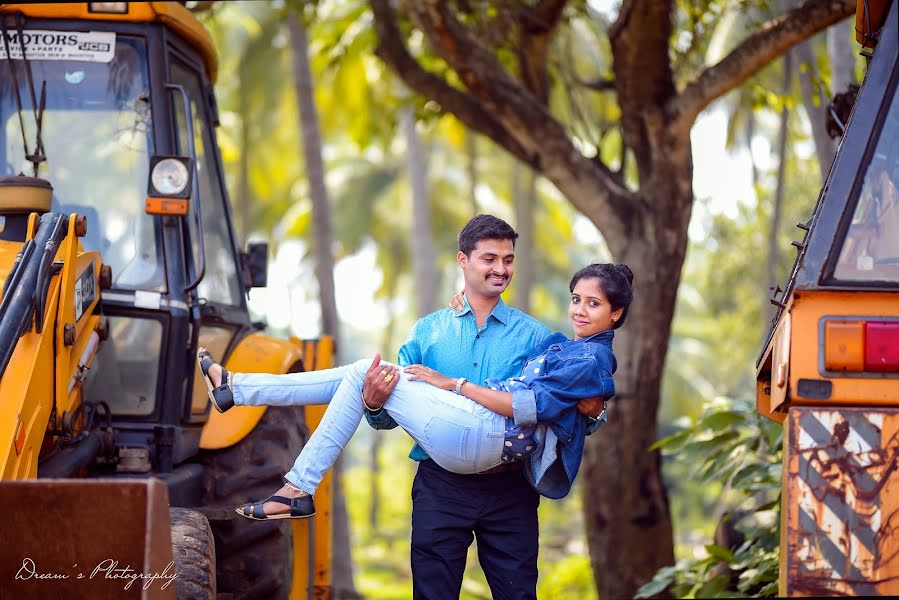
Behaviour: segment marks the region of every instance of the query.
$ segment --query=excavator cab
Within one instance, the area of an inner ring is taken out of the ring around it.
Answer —
[[[899,35],[899,2],[859,0],[856,21],[859,42],[867,48],[868,68],[826,182],[809,222],[798,224],[805,233],[803,241],[794,243],[799,253],[785,290],[771,300],[779,308],[757,365],[757,412],[785,424],[782,505],[780,595],[896,595],[899,591],[899,561],[892,520],[899,509],[899,311]]]
[[[44,399],[32,390],[0,412],[0,447],[10,444],[1,468],[5,479],[80,477],[127,480],[154,478],[164,481],[170,506],[195,508],[209,518],[219,546],[219,592],[274,597],[298,597],[328,584],[327,511],[321,512],[314,535],[308,526],[280,524],[272,535],[248,531],[232,507],[275,490],[321,411],[238,407],[225,414],[213,413],[194,358],[199,345],[205,346],[232,371],[281,373],[329,366],[333,348],[329,339],[305,342],[268,337],[249,315],[246,296],[252,287],[265,284],[265,245],[238,248],[215,131],[219,118],[213,89],[218,59],[209,34],[184,5],[177,2],[88,2],[52,4],[0,4],[0,274],[6,281],[4,304],[11,295],[24,244],[49,239],[44,222],[58,214],[54,247],[67,248],[34,268],[41,293],[28,291],[20,328],[9,334],[15,351],[0,378],[1,389],[35,389],[27,380],[41,378],[57,382]],[[257,555],[263,566],[240,558],[242,539],[273,537],[279,539]],[[66,282],[65,260],[80,266]],[[27,359],[20,349],[33,339],[35,351]],[[58,335],[57,344],[41,342],[41,336]],[[58,348],[71,348],[62,362]],[[38,187],[44,200],[30,199]]]

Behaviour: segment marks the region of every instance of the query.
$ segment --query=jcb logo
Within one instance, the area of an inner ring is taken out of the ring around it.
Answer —
[[[110,44],[101,42],[87,41],[82,42],[78,45],[78,49],[83,51],[100,52],[106,52],[110,50]]]

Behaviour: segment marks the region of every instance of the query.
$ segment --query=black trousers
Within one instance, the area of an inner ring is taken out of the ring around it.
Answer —
[[[420,462],[412,489],[412,528],[411,561],[413,580],[413,599],[418,600],[458,599],[468,550],[473,538],[477,539],[479,560],[495,600],[536,600],[538,529],[537,509],[540,497],[527,482],[521,470],[485,475],[458,475],[445,470],[431,460]]]

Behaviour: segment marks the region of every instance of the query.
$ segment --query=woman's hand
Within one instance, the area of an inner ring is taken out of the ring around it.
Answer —
[[[449,307],[457,312],[461,312],[464,307],[464,289],[452,297],[448,305]]]
[[[592,397],[594,398],[583,399],[578,403],[577,408],[579,412],[585,416],[593,418],[598,418],[602,411],[606,409],[605,399],[600,397]]]
[[[416,364],[405,367],[404,372],[410,374],[409,380],[416,380],[425,382],[444,390],[454,391],[457,379],[448,377],[432,369],[420,364]]]

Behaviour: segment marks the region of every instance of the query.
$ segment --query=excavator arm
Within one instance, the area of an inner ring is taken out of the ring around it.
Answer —
[[[75,214],[32,213],[28,220],[25,243],[17,254],[5,280],[0,308],[0,463],[3,480],[36,478],[42,451],[58,451],[60,439],[67,442],[86,441],[78,433],[83,424],[79,416],[81,381],[97,349],[103,329],[102,318],[96,311],[100,296],[100,275],[104,270],[98,253],[81,251],[77,239],[86,233],[86,219]]]

